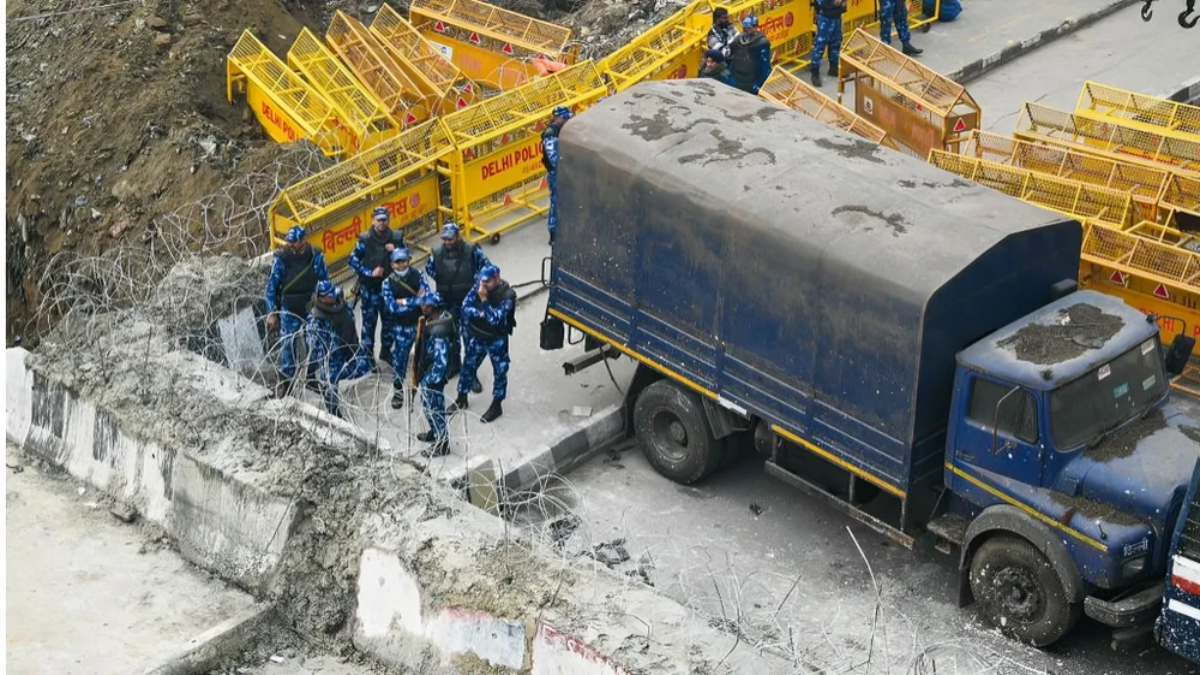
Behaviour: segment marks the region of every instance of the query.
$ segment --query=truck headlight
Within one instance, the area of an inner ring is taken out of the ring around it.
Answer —
[[[1123,578],[1128,578],[1133,577],[1145,571],[1148,558],[1148,556],[1144,555],[1126,561],[1122,564],[1121,573]]]

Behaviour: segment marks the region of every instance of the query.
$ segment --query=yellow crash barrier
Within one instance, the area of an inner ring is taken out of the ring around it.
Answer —
[[[782,66],[775,66],[771,74],[760,89],[759,96],[838,128],[858,135],[886,147],[896,149],[894,144],[883,130],[858,116],[832,99],[788,72]]]
[[[448,60],[390,5],[382,4],[369,29],[380,41],[397,62],[428,97],[439,100],[451,98],[454,92],[454,85],[462,76],[461,72]]]
[[[1080,281],[1082,286],[1117,296],[1144,312],[1158,314],[1162,338],[1167,343],[1179,332],[1200,338],[1200,254],[1194,252],[1200,244],[1195,238],[1177,231],[1172,232],[1175,243],[1155,240],[1132,232],[1124,232],[1093,223],[1085,222]],[[1157,227],[1152,224],[1144,224],[1135,229]]]
[[[435,233],[440,225],[440,193],[436,162],[452,150],[448,131],[439,119],[405,129],[396,136],[333,167],[285,188],[272,203],[269,214],[271,232],[276,245],[280,244],[290,226],[301,225],[308,229],[309,241],[324,251],[331,273],[343,278],[348,274],[346,265],[358,235],[370,225],[372,208],[384,205],[392,214],[393,227],[399,226],[411,243]]]
[[[337,10],[326,33],[326,42],[390,114],[404,126],[415,124],[430,117],[430,108],[425,95],[388,53],[378,39],[357,20]]]
[[[578,45],[568,45],[571,29],[535,19],[476,0],[414,0],[409,9],[410,21],[424,37],[471,79],[496,89],[507,89],[521,84],[542,73],[531,61],[537,56],[572,64],[578,59]]]
[[[1132,224],[1133,209],[1131,196],[1125,192],[1033,172],[1003,164],[982,160],[934,149],[927,160],[932,164],[944,170],[1026,201],[1077,219],[1091,219],[1119,230]]]
[[[227,98],[232,103],[236,92],[244,93],[248,104],[272,140],[279,143],[284,143],[307,139],[317,145],[326,156],[336,157],[354,153],[356,143],[353,135],[343,128],[331,104],[260,42],[250,31],[245,30],[227,58]]]
[[[698,76],[708,32],[711,25],[711,9],[705,0],[698,0],[637,36],[630,42],[598,62],[598,68],[608,81],[614,93],[646,80],[694,78]]]
[[[330,102],[342,126],[350,133],[354,152],[371,147],[396,134],[400,126],[367,91],[360,85],[340,62],[309,29],[304,28],[287,55],[288,65],[303,74],[306,80]]]
[[[1121,159],[1200,176],[1200,141],[1176,138],[1130,126],[1119,120],[1100,121],[1033,103],[1027,103],[1021,112],[1014,135],[1020,139],[1061,145],[1085,152]]]
[[[1083,87],[1076,108],[1076,114],[1102,121],[1119,121],[1128,126],[1179,138],[1200,141],[1200,107],[1123,90],[1087,80]]]
[[[1176,174],[1171,176],[1164,188],[1160,203],[1160,208],[1169,211],[1169,216],[1165,213],[1159,215],[1158,222],[1166,222],[1169,217],[1173,224],[1180,229],[1188,231],[1200,231],[1200,178]]]
[[[450,176],[453,208],[448,210],[471,240],[489,237],[498,242],[500,233],[545,212],[548,208],[535,203],[545,187],[540,131],[545,127],[554,106],[562,105],[577,110],[590,105],[608,93],[594,62],[587,60],[494,97],[443,118],[456,150],[444,159],[444,171]],[[485,225],[515,210],[524,211],[500,225],[488,229]]]
[[[1034,143],[975,129],[965,144],[962,154],[978,159],[1001,163],[1039,173],[1122,191],[1129,193],[1136,207],[1136,217],[1145,220],[1156,221],[1160,199],[1172,176],[1169,171],[1072,150],[1066,147]]]
[[[901,151],[926,159],[932,149],[957,151],[973,129],[980,127],[981,109],[964,87],[926,67],[868,34],[859,28],[844,45],[841,56],[838,90],[840,104],[847,83],[853,83],[855,100],[854,112],[886,132]]]

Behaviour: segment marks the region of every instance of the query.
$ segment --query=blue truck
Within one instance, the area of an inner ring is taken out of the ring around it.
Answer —
[[[1166,577],[1163,610],[1155,630],[1157,640],[1162,646],[1194,663],[1200,664],[1200,492],[1200,462],[1196,463],[1183,508],[1173,533]]]
[[[560,226],[545,273],[550,295],[539,338],[544,350],[585,341],[584,354],[564,364],[568,373],[624,354],[639,364],[626,393],[627,426],[657,472],[684,485],[704,479],[744,447],[758,450],[767,471],[909,547],[933,545],[957,560],[960,604],[978,603],[983,617],[1010,636],[1038,647],[1056,642],[1085,614],[1114,628],[1114,643],[1148,640],[1160,613],[1169,540],[1185,499],[1190,471],[1200,453],[1200,434],[1170,395],[1169,378],[1181,371],[1195,343],[1187,337],[1163,346],[1155,320],[1113,297],[1077,288],[1081,225],[757,98],[702,79],[642,83],[593,106],[566,125],[561,137]]]

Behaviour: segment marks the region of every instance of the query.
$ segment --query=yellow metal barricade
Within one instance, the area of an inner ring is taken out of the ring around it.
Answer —
[[[247,103],[272,140],[283,143],[307,139],[316,144],[326,156],[336,157],[354,153],[356,144],[353,135],[343,128],[332,105],[247,30],[241,36],[227,58],[227,98],[232,103],[236,92],[245,93]]]
[[[399,124],[388,113],[353,77],[335,56],[324,46],[316,35],[305,27],[287,54],[288,65],[303,74],[306,80],[330,102],[341,124],[351,134],[355,152],[371,147],[399,132]]]
[[[1091,219],[1108,226],[1123,229],[1132,224],[1134,208],[1129,193],[1029,171],[1002,164],[933,149],[928,159],[930,163],[942,169],[1036,205],[1080,220]]]
[[[932,149],[957,151],[973,129],[980,127],[981,109],[965,88],[908,57],[860,29],[843,46],[838,87],[840,103],[847,83],[853,84],[855,100],[854,112],[886,132],[900,150],[925,159]]]
[[[324,252],[331,273],[343,278],[347,275],[346,263],[354,247],[357,236],[370,225],[372,208],[383,205],[391,211],[393,227],[402,228],[408,241],[415,242],[436,232],[440,224],[440,195],[437,162],[452,150],[449,132],[439,119],[405,129],[396,136],[329,169],[285,188],[275,199],[269,211],[271,233],[276,244],[280,244],[288,229],[294,225],[302,225],[308,230],[309,240]]]
[[[883,130],[858,116],[832,99],[788,72],[782,66],[776,66],[759,91],[759,96],[838,128],[858,135],[886,147],[896,149],[894,144]]]
[[[590,105],[608,93],[594,63],[588,60],[531,82],[443,118],[456,148],[444,161],[444,172],[451,177],[453,209],[446,209],[463,228],[466,236],[473,240],[490,237],[497,242],[500,233],[545,212],[547,207],[536,204],[545,186],[540,131],[545,127],[554,106],[562,105],[577,110]],[[485,227],[503,216],[510,216],[501,224]]]
[[[1082,286],[1117,296],[1144,312],[1158,315],[1162,339],[1167,343],[1179,332],[1200,338],[1200,253],[1195,252],[1200,245],[1194,238],[1175,232],[1176,244],[1157,241],[1132,231],[1124,232],[1085,221],[1082,250],[1080,282]]]
[[[1158,220],[1165,223],[1169,217],[1171,224],[1181,230],[1192,232],[1200,232],[1200,178],[1174,174],[1170,178],[1164,188],[1159,207],[1170,214],[1160,214]]]
[[[326,33],[326,41],[333,50],[391,115],[404,126],[415,124],[431,117],[430,107],[425,95],[396,62],[372,33],[357,20],[337,10]]]
[[[1103,121],[1118,121],[1127,126],[1187,140],[1200,141],[1200,107],[1123,90],[1087,80],[1083,87],[1075,111],[1077,115]]]
[[[698,75],[706,42],[706,37],[711,21],[711,9],[705,0],[698,0],[637,36],[630,42],[598,62],[597,67],[608,80],[613,92],[621,91],[644,80],[691,78]]]
[[[463,76],[458,68],[448,60],[390,5],[383,4],[369,28],[399,64],[428,97],[441,100],[453,97],[455,84]]]
[[[1046,142],[1067,146],[1080,151],[1104,155],[1127,161],[1134,161],[1189,174],[1200,175],[1200,141],[1173,138],[1162,134],[1129,127],[1121,121],[1104,121],[1092,119],[1032,103],[1026,103],[1020,115],[1014,135],[1023,140]]]
[[[1169,171],[1071,150],[1061,146],[1034,143],[975,129],[964,146],[962,154],[983,160],[996,162],[1031,171],[1130,193],[1136,207],[1136,218],[1152,221],[1156,219],[1160,199],[1172,175]]]
[[[843,42],[849,41],[855,31],[861,28],[869,32],[878,32],[880,25],[878,10],[878,2],[874,0],[847,0],[847,10],[842,18]],[[793,73],[810,65],[811,50],[814,45],[816,17],[815,11],[810,7],[806,12],[808,19],[808,27],[806,32],[797,38],[785,60],[779,63]],[[908,10],[908,25],[910,29],[928,32],[940,13],[940,0],[936,0],[934,14],[928,17],[923,14],[924,0],[907,0]]]
[[[727,6],[733,23],[739,26],[742,19],[752,14],[758,17],[759,27],[770,42],[773,63],[787,67],[792,67],[802,62],[807,65],[811,53],[815,34],[814,17],[810,0],[750,0]]]
[[[538,57],[569,64],[578,60],[578,44],[570,45],[571,29],[535,19],[476,0],[414,0],[409,7],[410,21],[424,37],[471,79],[496,89],[509,89],[541,74],[530,60]]]

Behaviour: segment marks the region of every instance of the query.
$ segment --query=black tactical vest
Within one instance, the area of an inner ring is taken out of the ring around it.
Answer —
[[[279,297],[276,299],[283,310],[302,317],[306,315],[309,302],[318,282],[313,266],[315,251],[311,245],[307,245],[301,254],[296,254],[285,248],[276,249],[275,256],[284,266],[283,279],[279,288]]]
[[[390,229],[386,237],[380,238],[372,227],[359,235],[359,241],[365,245],[366,251],[361,260],[362,266],[371,271],[377,267],[382,267],[386,270],[390,268],[390,254],[385,247],[390,242],[396,249],[405,246],[402,232]],[[376,277],[362,277],[362,282],[375,288],[382,288],[382,278]]]
[[[311,313],[318,319],[329,321],[340,343],[338,346],[354,350],[359,347],[359,337],[353,313],[347,310],[344,300],[340,298],[333,303],[314,295]]]
[[[438,317],[427,321],[424,328],[424,336],[420,356],[420,371],[422,375],[426,374],[433,365],[432,352],[432,340],[437,339],[444,339],[449,341],[452,345],[458,341],[456,326],[452,317],[446,310],[442,310]]]
[[[400,301],[419,295],[420,287],[420,272],[414,268],[410,266],[403,277],[394,271],[386,278],[395,300]],[[399,325],[414,326],[419,322],[421,315],[420,311],[413,311],[398,315],[394,319]]]
[[[444,298],[449,308],[459,306],[473,286],[476,272],[474,258],[474,244],[461,241],[461,248],[450,249],[443,244],[434,252],[436,277],[436,289]]]
[[[503,327],[492,326],[484,317],[472,317],[468,322],[468,330],[473,336],[482,341],[489,343],[507,335],[511,335],[515,326],[515,313],[516,293],[507,282],[503,282],[488,293],[487,303],[496,308],[505,300],[510,298],[513,302],[513,309],[509,314]]]

